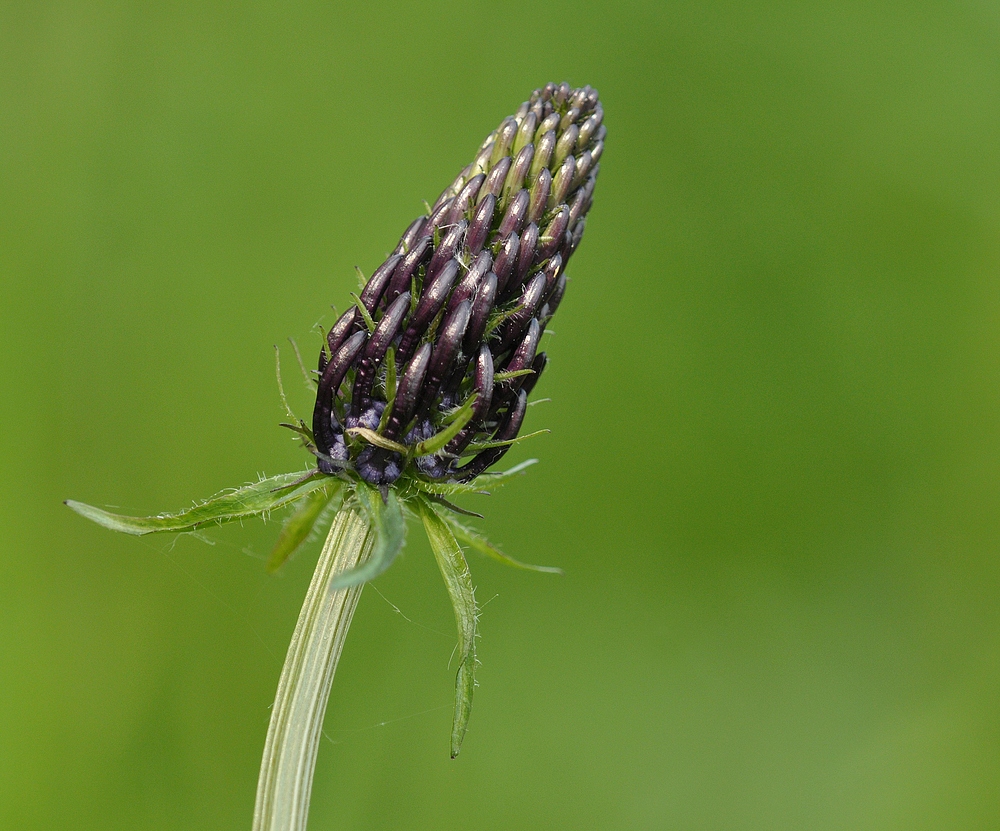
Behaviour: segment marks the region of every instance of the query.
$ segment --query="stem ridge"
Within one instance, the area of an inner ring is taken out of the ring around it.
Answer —
[[[356,511],[345,508],[334,519],[319,558],[290,643],[276,693],[262,760],[254,813],[253,831],[302,831],[306,828],[313,776],[326,708],[336,668],[362,589],[362,584],[331,592],[330,586],[340,574],[363,564],[371,553],[374,537],[370,523]]]

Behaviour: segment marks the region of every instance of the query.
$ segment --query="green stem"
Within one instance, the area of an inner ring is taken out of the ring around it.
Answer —
[[[306,827],[314,769],[326,707],[337,664],[363,585],[332,592],[328,587],[339,574],[363,563],[371,552],[374,535],[368,522],[352,510],[342,509],[335,518],[323,548],[297,622],[280,678],[273,708],[260,771],[253,824],[254,831],[303,831]]]

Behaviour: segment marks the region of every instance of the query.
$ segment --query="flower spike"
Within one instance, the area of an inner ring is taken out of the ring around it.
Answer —
[[[537,352],[540,337],[567,289],[565,266],[580,242],[593,193],[607,130],[597,94],[592,88],[550,84],[539,89],[484,140],[473,160],[436,199],[428,216],[413,220],[389,258],[375,271],[360,295],[360,307],[351,308],[331,329],[320,362],[321,376],[312,425],[322,472],[334,472],[326,457],[351,466],[361,479],[382,489],[408,475],[418,480],[464,481],[486,470],[507,448],[492,445],[515,439],[524,416],[526,393],[535,386],[546,359]],[[454,409],[473,393],[478,395],[473,417],[439,454],[417,457],[412,448],[445,430]],[[462,468],[455,455],[468,446],[489,446]],[[366,340],[365,309],[370,314],[372,330]],[[494,391],[493,366],[500,374]],[[343,426],[338,413],[348,414]],[[393,447],[410,448],[404,455]]]

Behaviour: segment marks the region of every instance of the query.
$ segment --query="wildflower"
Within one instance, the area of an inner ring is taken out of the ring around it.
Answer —
[[[217,496],[181,513],[139,518],[118,515],[77,502],[66,502],[72,509],[107,528],[136,535],[188,531],[293,506],[267,566],[276,570],[327,517],[334,517],[282,671],[261,769],[254,828],[304,828],[309,789],[329,686],[361,585],[385,571],[403,547],[407,514],[421,519],[454,606],[458,630],[456,701],[451,744],[453,757],[459,753],[468,721],[475,682],[476,607],[471,577],[460,543],[512,565],[544,571],[559,570],[518,563],[460,521],[461,510],[447,497],[484,490],[520,472],[530,461],[500,474],[489,470],[520,437],[529,395],[548,362],[539,342],[567,289],[567,265],[579,246],[593,197],[606,131],[596,90],[560,84],[539,89],[484,140],[473,160],[405,232],[393,252],[372,275],[353,304],[325,334],[315,381],[316,397],[311,426],[295,419],[291,425],[318,462],[307,473],[275,476]],[[326,620],[336,632],[320,631]]]
[[[320,377],[312,423],[313,447],[321,473],[334,474],[348,469],[383,492],[405,475],[421,480],[465,482],[476,477],[498,461],[516,440],[524,418],[527,396],[547,363],[545,353],[538,351],[541,338],[566,289],[566,267],[583,235],[599,169],[606,131],[597,92],[589,87],[573,90],[566,83],[542,87],[486,138],[473,160],[434,202],[428,214],[413,221],[388,259],[372,275],[358,299],[331,327],[319,359]]]

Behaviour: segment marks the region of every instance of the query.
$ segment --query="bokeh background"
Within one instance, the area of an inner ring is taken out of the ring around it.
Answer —
[[[116,537],[62,507],[67,496],[140,514],[180,508],[219,489],[306,464],[279,422],[272,345],[285,344],[286,385],[299,412],[311,407],[285,339],[296,336],[311,361],[324,323],[404,229],[470,158],[481,139],[539,84],[564,79],[600,89],[609,133],[595,205],[548,348],[552,360],[526,428],[553,430],[510,455],[543,462],[494,497],[476,502],[492,537],[520,558],[564,567],[564,578],[516,572],[471,555],[482,611],[480,689],[462,757],[450,762],[453,614],[422,533],[413,528],[404,559],[364,594],[337,677],[315,780],[312,829],[998,829],[1000,820],[1000,16],[994,3],[484,2],[403,4],[14,2],[0,2],[0,642],[0,827],[7,829],[248,829],[269,705],[317,548],[269,578],[262,565],[279,525],[254,523],[173,539]]]

